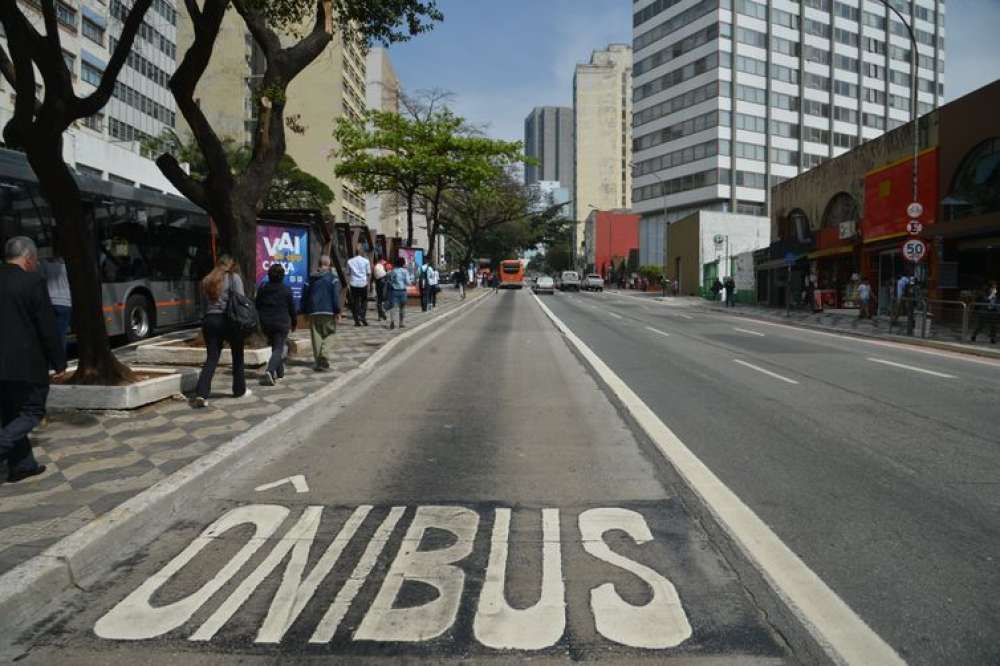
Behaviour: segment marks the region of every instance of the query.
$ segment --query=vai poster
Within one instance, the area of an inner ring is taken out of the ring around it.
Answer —
[[[296,306],[298,307],[305,284],[308,279],[309,265],[309,230],[305,227],[265,224],[257,224],[256,241],[256,280],[258,285],[265,280],[268,268],[274,263],[281,263],[285,270],[285,282],[291,289]]]
[[[407,291],[409,296],[414,296],[419,295],[418,282],[418,276],[419,270],[423,263],[423,258],[424,252],[422,248],[399,248],[399,258],[405,262],[405,267],[410,277],[411,284]]]

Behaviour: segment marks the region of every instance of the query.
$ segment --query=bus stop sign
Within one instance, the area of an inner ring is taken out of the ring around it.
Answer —
[[[914,263],[919,263],[926,257],[927,251],[927,246],[925,242],[919,239],[909,239],[903,243],[902,248],[903,256],[908,260]]]

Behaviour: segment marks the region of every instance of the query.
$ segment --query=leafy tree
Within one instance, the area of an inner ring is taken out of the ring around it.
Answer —
[[[117,360],[111,351],[105,325],[95,240],[84,219],[80,192],[72,173],[63,160],[63,134],[74,122],[97,114],[109,101],[117,79],[152,0],[135,0],[125,14],[119,40],[95,90],[82,97],[76,94],[71,73],[64,60],[55,0],[36,0],[31,4],[40,8],[43,19],[43,32],[39,31],[25,15],[20,2],[5,0],[0,3],[0,14],[9,52],[0,47],[0,71],[16,92],[14,115],[4,128],[4,139],[7,146],[23,151],[35,173],[59,230],[60,252],[66,261],[73,303],[73,325],[79,344],[78,368],[70,381],[79,384],[119,384],[133,379],[131,371]],[[43,88],[40,101],[36,96],[36,74],[40,75]]]
[[[496,169],[526,159],[521,153],[521,143],[491,139],[480,135],[449,109],[440,105],[443,95],[431,91],[423,99],[407,98],[404,103],[406,115],[392,112],[372,112],[362,121],[341,118],[335,135],[340,146],[340,160],[335,171],[338,176],[351,178],[363,191],[375,193],[395,193],[401,198],[407,210],[407,245],[413,245],[414,213],[420,210],[427,219],[428,253],[432,252],[442,224],[440,216],[443,198],[449,192],[461,189],[471,191],[492,177]]]
[[[183,0],[194,24],[194,38],[170,82],[171,90],[205,160],[205,176],[199,177],[183,172],[176,156],[165,152],[156,160],[162,172],[186,197],[208,211],[216,222],[222,246],[235,257],[246,274],[253,274],[256,219],[286,152],[286,118],[287,90],[290,83],[329,46],[335,30],[364,42],[377,41],[388,43],[405,40],[428,29],[443,17],[433,0],[202,0]],[[259,119],[246,164],[238,169],[228,159],[225,142],[218,136],[199,106],[194,92],[208,66],[225,13],[231,3],[242,18],[264,58],[265,66],[254,102]]]

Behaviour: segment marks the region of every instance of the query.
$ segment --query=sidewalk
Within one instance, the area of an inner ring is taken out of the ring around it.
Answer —
[[[43,476],[16,484],[0,484],[0,574],[4,573],[210,451],[358,367],[399,332],[386,329],[371,310],[369,327],[355,327],[348,313],[341,321],[333,343],[332,372],[314,373],[311,356],[291,358],[285,379],[275,388],[258,385],[259,370],[247,369],[247,383],[253,395],[237,399],[229,397],[231,370],[220,367],[213,382],[214,396],[208,409],[194,410],[180,397],[128,412],[67,412],[50,414],[48,426],[33,433],[32,440],[37,459],[49,467]],[[469,299],[461,301],[453,290],[445,288],[438,297],[438,309],[426,314],[410,301],[405,320],[409,329],[493,291],[484,289],[469,290]],[[125,361],[136,353],[132,349],[118,355]],[[305,330],[295,337],[309,336]]]

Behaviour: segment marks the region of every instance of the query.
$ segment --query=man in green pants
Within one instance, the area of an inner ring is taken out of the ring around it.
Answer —
[[[309,315],[311,339],[315,364],[314,369],[318,372],[328,371],[331,367],[327,353],[328,345],[336,331],[336,323],[341,311],[340,298],[340,283],[332,267],[332,262],[330,256],[322,255],[319,261],[318,272],[310,277],[308,289],[303,298],[303,312]]]

